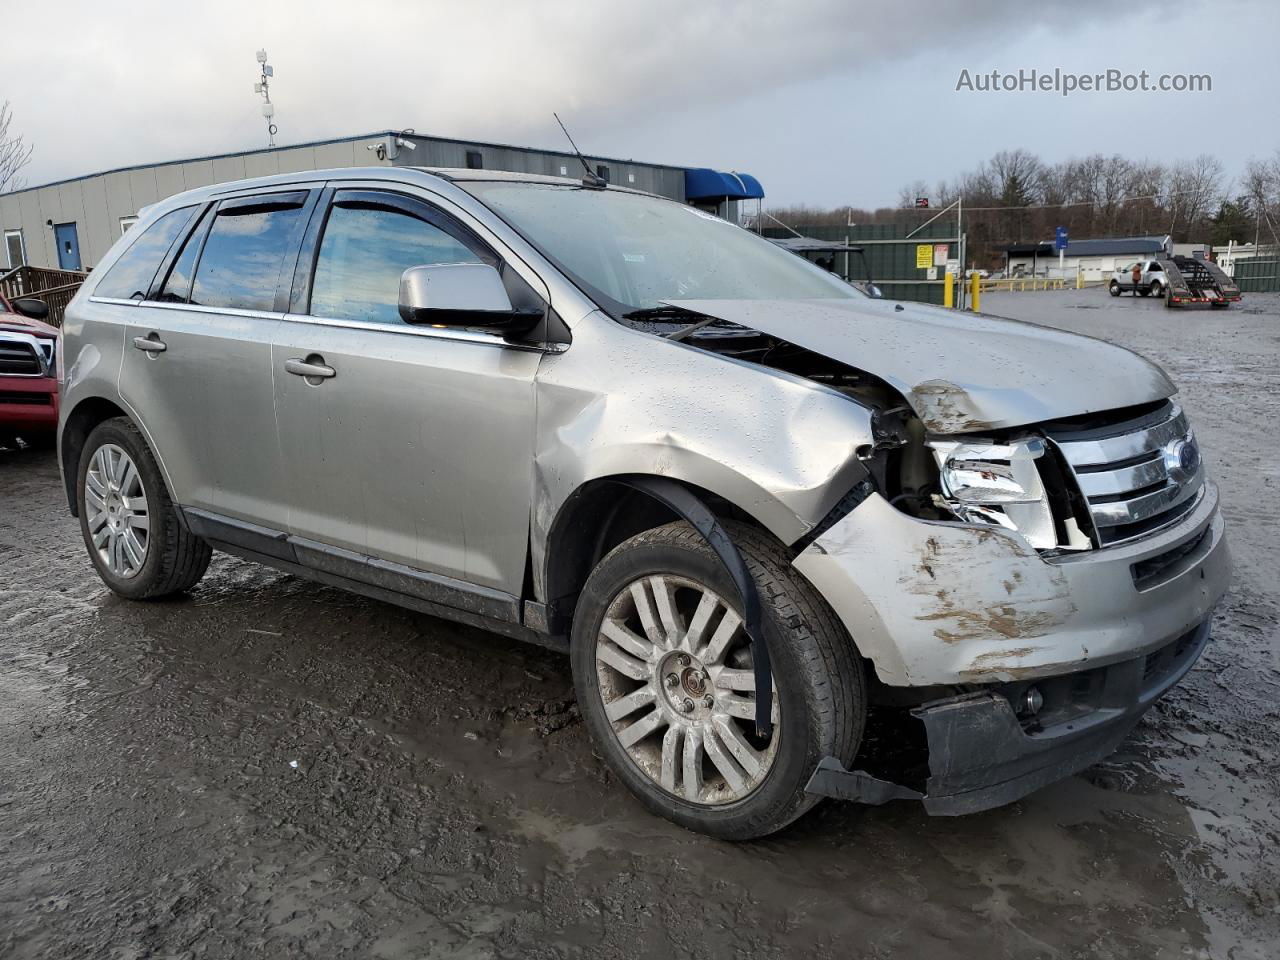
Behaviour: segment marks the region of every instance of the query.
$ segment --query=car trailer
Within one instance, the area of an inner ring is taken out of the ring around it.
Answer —
[[[1175,256],[1169,259],[1160,261],[1167,275],[1166,306],[1170,308],[1189,303],[1206,303],[1215,308],[1224,308],[1241,299],[1239,288],[1216,263],[1206,259],[1180,256]]]

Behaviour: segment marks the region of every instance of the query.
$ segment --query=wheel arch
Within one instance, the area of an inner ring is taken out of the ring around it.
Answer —
[[[71,516],[79,517],[76,490],[76,483],[82,451],[89,436],[100,423],[123,416],[141,429],[136,420],[120,405],[108,398],[99,396],[91,396],[82,399],[66,414],[59,435],[58,447],[64,487]]]
[[[567,624],[572,615],[574,601],[592,570],[614,547],[637,534],[684,518],[669,506],[628,484],[629,479],[652,477],[675,482],[702,501],[716,517],[734,519],[767,531],[767,527],[745,510],[722,496],[684,480],[648,474],[618,474],[591,479],[581,484],[563,503],[548,531],[543,551],[542,571],[548,607],[553,616]]]

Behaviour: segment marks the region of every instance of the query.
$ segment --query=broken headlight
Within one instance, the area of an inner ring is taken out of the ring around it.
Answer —
[[[1053,549],[1061,546],[1052,511],[1037,461],[1046,454],[1045,441],[1032,437],[1003,443],[954,441],[934,441],[930,444],[939,465],[942,504],[961,520],[995,524],[1018,533],[1035,549]]]

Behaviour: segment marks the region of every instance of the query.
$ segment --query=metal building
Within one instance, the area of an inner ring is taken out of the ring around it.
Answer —
[[[478,168],[580,178],[582,165],[574,154],[507,145],[424,136],[405,131],[384,131],[345,138],[124,168],[0,194],[0,224],[5,244],[0,254],[0,272],[23,265],[76,271],[91,269],[137,218],[139,209],[177,193],[205,185],[279,173],[370,165]],[[722,215],[735,216],[737,201],[764,196],[758,181],[749,175],[593,156],[586,157],[593,172],[613,183],[689,202]]]

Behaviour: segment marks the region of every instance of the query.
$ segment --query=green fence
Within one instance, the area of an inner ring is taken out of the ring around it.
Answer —
[[[940,304],[944,303],[944,280],[948,259],[958,273],[959,247],[956,221],[938,220],[921,229],[910,237],[905,236],[915,227],[902,224],[881,224],[846,226],[832,225],[796,225],[795,232],[809,238],[830,241],[845,241],[862,247],[872,278],[886,298]],[[859,257],[852,255],[849,264],[850,279],[856,282],[865,279]],[[767,237],[790,237],[796,234],[780,227],[764,229]],[[835,271],[844,273],[843,254],[835,254]],[[825,252],[805,254],[808,259],[815,260],[831,255]]]
[[[1280,292],[1280,259],[1264,259],[1251,258],[1234,260],[1234,279],[1242,292]]]

